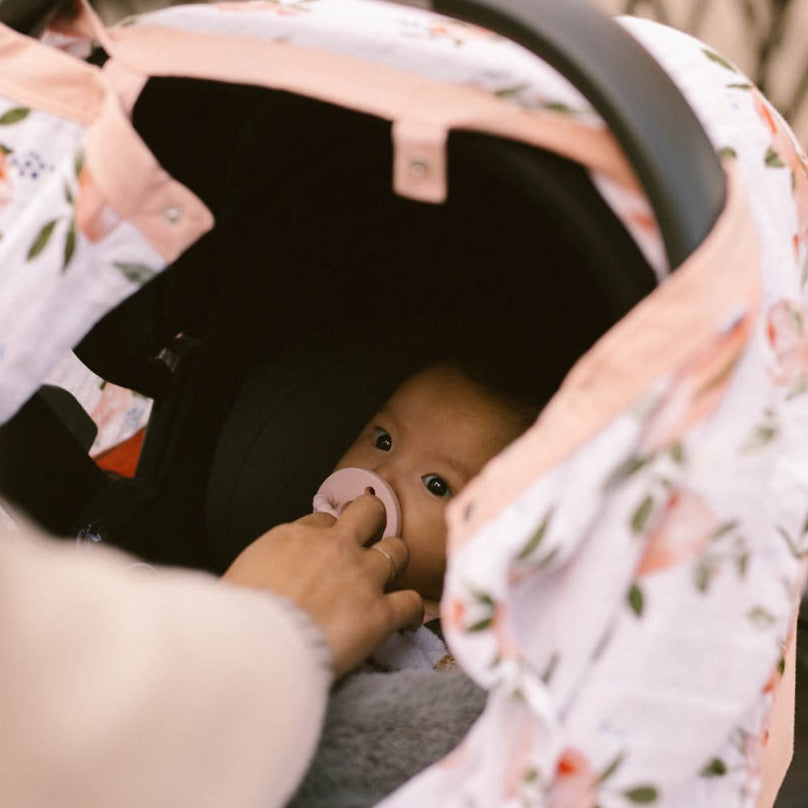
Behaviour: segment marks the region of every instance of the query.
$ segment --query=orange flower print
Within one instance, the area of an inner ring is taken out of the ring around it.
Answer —
[[[589,761],[583,753],[576,749],[567,747],[563,752],[557,764],[555,777],[550,788],[548,796],[548,808],[592,808],[596,805],[598,777]]]
[[[0,145],[0,211],[12,201],[13,195],[13,189],[8,169],[8,153],[2,145]]]
[[[781,657],[775,666],[773,667],[767,680],[763,687],[763,693],[767,693],[774,692],[779,685],[783,675],[784,667],[784,659]]]
[[[808,336],[804,311],[795,301],[782,299],[769,309],[766,321],[767,339],[774,353],[776,365],[774,380],[778,385],[792,389],[796,392],[808,386]]]
[[[466,607],[464,601],[457,597],[454,597],[443,604],[441,612],[441,619],[443,624],[448,627],[453,629],[460,630],[464,628],[466,616]]]
[[[698,556],[717,531],[719,526],[714,513],[700,495],[688,490],[679,490],[671,493],[663,506],[659,520],[649,535],[645,552],[639,563],[637,574],[641,576],[671,567]]]
[[[650,454],[658,450],[669,448],[678,442],[690,428],[709,417],[718,406],[729,383],[734,369],[742,354],[751,333],[750,317],[744,316],[711,344],[702,350],[678,371],[660,405],[649,421],[641,445],[641,454]]]
[[[752,93],[757,114],[766,125],[772,137],[771,145],[765,156],[766,165],[777,168],[785,167],[791,171],[792,187],[797,209],[798,221],[798,229],[795,235],[795,245],[798,249],[800,242],[808,244],[808,160],[799,150],[787,127],[758,90],[754,89]]]
[[[111,232],[120,221],[120,217],[111,207],[85,164],[81,168],[78,178],[78,189],[75,201],[75,220],[77,228],[90,242],[98,242]]]

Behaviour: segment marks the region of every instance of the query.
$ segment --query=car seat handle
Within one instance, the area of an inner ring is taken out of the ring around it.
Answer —
[[[680,265],[702,242],[712,228],[725,203],[726,181],[720,161],[699,120],[674,82],[636,39],[604,12],[583,0],[432,0],[432,10],[465,22],[480,25],[529,49],[570,81],[588,100],[608,124],[634,169],[658,220],[671,269]]]

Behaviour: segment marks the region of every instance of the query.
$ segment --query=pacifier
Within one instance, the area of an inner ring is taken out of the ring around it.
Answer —
[[[350,467],[335,471],[324,480],[313,499],[313,512],[324,512],[338,518],[346,506],[354,499],[363,494],[368,487],[372,488],[374,493],[383,503],[386,513],[386,523],[382,538],[399,535],[401,520],[401,512],[397,498],[391,487],[380,475],[368,470]]]

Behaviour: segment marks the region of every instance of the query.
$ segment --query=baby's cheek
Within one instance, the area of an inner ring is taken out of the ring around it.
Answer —
[[[411,550],[412,554],[416,556],[415,560],[420,576],[423,580],[424,586],[432,590],[442,585],[446,564],[446,527],[443,515],[443,508],[440,513],[435,515],[424,523],[422,531],[415,545]]]
[[[360,468],[370,470],[367,463],[363,462],[361,450],[354,444],[347,450],[337,462],[334,467],[334,471],[349,467]]]

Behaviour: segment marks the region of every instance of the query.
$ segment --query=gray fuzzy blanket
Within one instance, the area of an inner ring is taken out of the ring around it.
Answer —
[[[419,772],[451,751],[464,736],[482,710],[485,702],[485,692],[460,671],[405,670],[391,673],[361,672],[351,676],[336,687],[330,699],[323,735],[315,758],[305,779],[287,808],[369,808]]]

